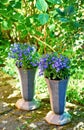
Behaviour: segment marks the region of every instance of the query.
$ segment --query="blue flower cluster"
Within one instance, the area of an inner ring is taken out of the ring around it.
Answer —
[[[59,56],[58,57],[56,53],[51,53],[53,54],[48,54],[43,56],[40,60],[39,64],[39,68],[40,72],[39,70],[39,75],[43,75],[44,73],[45,77],[49,77],[48,78],[50,77],[50,79],[58,79],[56,78],[61,79],[65,79],[66,75],[68,78],[69,75],[68,74],[70,66],[70,60],[66,57],[61,55]]]
[[[22,67],[27,69],[37,67],[38,65],[38,58],[39,60],[38,55],[35,48],[36,47],[30,46],[28,44],[24,43],[25,44],[17,43],[13,43],[15,44],[11,44],[9,55],[9,57],[14,58],[16,62],[16,64],[18,67]]]

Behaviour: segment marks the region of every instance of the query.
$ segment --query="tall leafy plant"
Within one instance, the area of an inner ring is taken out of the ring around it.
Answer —
[[[83,23],[83,12],[84,2],[80,0],[80,1],[78,4],[77,1],[68,0],[66,3],[65,0],[43,0],[42,2],[43,4],[40,4],[41,1],[39,0],[37,0],[36,5],[37,9],[39,10],[38,19],[39,23],[43,26],[44,34],[44,41],[47,43],[44,52],[52,50],[50,51],[54,51],[54,50],[60,54],[64,54],[73,59],[72,62],[72,73],[76,72],[77,74],[78,70],[80,73],[83,70],[84,66],[84,58],[83,51],[84,41],[83,30],[84,32]],[[48,44],[53,48],[46,48],[49,46],[47,44]],[[45,2],[47,4],[44,4]],[[45,14],[46,12],[46,16]],[[45,5],[47,6],[44,6]]]
[[[84,57],[82,54],[82,60],[80,60],[81,55],[83,51],[84,38],[83,34],[84,28],[83,23],[84,25],[83,19],[84,1],[82,0],[79,1],[75,0],[66,0],[68,1],[62,0],[1,0],[0,3],[0,25],[1,31],[4,37],[4,38],[8,39],[11,43],[18,42],[27,42],[31,44],[35,44],[37,46],[38,50],[41,54],[49,52],[55,51],[59,53],[67,55],[74,58],[73,62],[74,66],[72,66],[73,68],[78,66],[78,64],[82,64],[83,65],[79,67],[82,69],[83,67]],[[74,64],[76,59],[77,65]]]

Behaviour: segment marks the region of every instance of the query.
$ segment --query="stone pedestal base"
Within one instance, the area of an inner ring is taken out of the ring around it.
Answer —
[[[58,115],[54,113],[52,112],[54,111],[50,111],[50,113],[49,111],[45,118],[46,121],[50,124],[59,125],[63,125],[69,123],[71,121],[71,117],[68,112],[64,112],[62,115]]]
[[[36,101],[35,100],[31,101],[26,101],[23,99],[19,99],[16,103],[16,107],[19,109],[26,110],[30,111],[38,108],[39,107],[39,103]]]

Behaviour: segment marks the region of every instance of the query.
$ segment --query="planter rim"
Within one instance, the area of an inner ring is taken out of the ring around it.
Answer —
[[[58,79],[55,80],[49,79],[45,77],[46,80],[55,81],[53,82],[58,82],[66,80],[69,80],[69,78],[65,79],[56,80]]]
[[[36,70],[38,68],[34,68],[26,69],[22,67],[18,67],[17,65],[15,66],[19,69],[23,69],[24,71],[27,70],[34,70],[35,69]]]
[[[29,68],[29,69],[21,67],[18,67],[16,63],[15,65],[16,67],[20,69],[20,68],[26,70],[37,69],[38,67]]]

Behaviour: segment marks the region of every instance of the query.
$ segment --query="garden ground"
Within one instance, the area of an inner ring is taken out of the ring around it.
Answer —
[[[84,108],[83,106],[75,105],[77,104],[66,103],[66,109],[68,110],[72,117],[72,119],[71,123],[67,124],[68,125],[61,126],[49,125],[44,119],[44,118],[49,110],[50,110],[50,106],[49,99],[44,98],[41,100],[41,104],[39,109],[33,111],[27,112],[29,111],[23,111],[16,108],[15,105],[16,101],[21,98],[20,90],[18,89],[16,80],[8,75],[0,71],[0,130],[76,130],[77,127],[77,130],[84,130]]]

